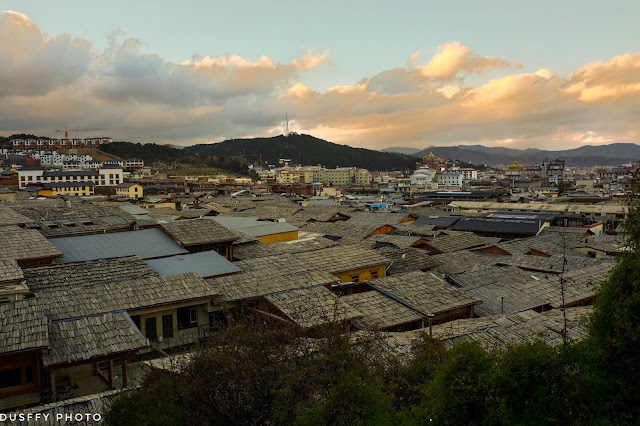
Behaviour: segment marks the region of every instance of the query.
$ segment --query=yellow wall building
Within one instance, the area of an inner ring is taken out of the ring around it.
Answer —
[[[115,188],[116,192],[116,196],[130,198],[135,199],[143,197],[143,188],[141,185],[133,183],[124,183],[116,186]]]
[[[47,197],[51,196],[62,195],[89,196],[94,194],[94,182],[58,182],[56,183],[48,183],[43,185],[43,189],[38,190],[38,195]]]

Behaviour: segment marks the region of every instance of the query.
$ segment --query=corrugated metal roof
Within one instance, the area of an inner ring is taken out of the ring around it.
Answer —
[[[109,233],[72,237],[54,238],[49,241],[64,253],[64,258],[58,259],[58,263],[66,263],[90,260],[112,258],[136,255],[144,259],[187,253],[189,252],[176,243],[160,229],[154,228],[136,231]]]
[[[214,216],[216,217],[208,217],[205,219],[210,219],[231,230],[242,232],[254,237],[269,235],[287,232],[296,231],[299,229],[298,228],[286,222],[259,221],[256,217]]]
[[[151,259],[144,261],[162,276],[190,272],[194,272],[202,277],[207,278],[241,272],[241,269],[236,266],[225,258],[214,251],[207,251],[190,254],[179,255],[158,259]]]

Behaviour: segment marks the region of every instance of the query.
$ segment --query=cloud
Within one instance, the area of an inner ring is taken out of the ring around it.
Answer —
[[[45,94],[57,87],[72,84],[86,73],[91,62],[91,43],[86,40],[74,38],[69,35],[62,35],[55,38],[51,38],[41,33],[37,27],[30,21],[26,15],[12,11],[6,11],[0,15],[0,75],[0,96],[28,96]]]
[[[47,36],[25,15],[7,10],[0,17],[0,128],[5,134],[26,132],[54,136],[53,130],[67,124],[85,128],[106,128],[115,140],[185,144],[219,141],[225,138],[280,134],[284,129],[284,115],[288,112],[292,128],[340,143],[372,148],[480,143],[504,146],[557,148],[613,141],[638,141],[640,137],[640,53],[629,53],[584,65],[569,76],[558,75],[550,68],[523,70],[517,61],[481,55],[456,41],[440,46],[431,58],[424,58],[426,50],[415,50],[405,63],[363,78],[351,84],[340,83],[321,91],[305,78],[308,72],[331,64],[329,50],[306,50],[289,61],[279,62],[266,55],[248,58],[239,55],[197,56],[174,64],[157,54],[143,53],[144,41],[116,32],[108,36],[108,48],[98,53],[89,41],[69,35]]]
[[[463,46],[458,42],[452,42],[439,46],[438,51],[426,65],[416,67],[424,77],[436,79],[451,79],[461,72],[470,73],[480,73],[488,70],[506,68],[521,68],[521,64],[516,61],[511,62],[498,57],[493,57],[481,56],[473,52],[469,47]],[[413,54],[410,58],[410,62],[414,62],[418,59]]]
[[[309,48],[301,59],[294,59],[292,63],[296,68],[305,70],[314,69],[318,67],[322,64],[331,64],[329,57],[329,51],[325,48],[320,55],[314,55]]]
[[[566,92],[572,94],[578,95],[580,100],[586,102],[595,102],[630,96],[638,96],[640,92],[640,53],[617,56],[605,62],[599,61],[588,64],[576,71],[569,80]]]

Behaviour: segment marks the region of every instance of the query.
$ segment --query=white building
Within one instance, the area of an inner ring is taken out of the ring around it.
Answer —
[[[416,187],[423,189],[432,189],[434,181],[436,175],[436,171],[427,167],[421,167],[412,174],[410,178],[410,182],[411,186]]]
[[[55,170],[33,169],[18,170],[19,188],[24,189],[29,185],[37,184],[67,182],[86,182],[91,181],[97,186],[116,186],[123,182],[123,172],[122,168],[110,168],[102,167],[97,170],[65,170],[61,171]]]
[[[464,178],[464,174],[460,171],[448,171],[446,172],[437,173],[436,177],[439,188],[448,189],[454,187],[458,189],[462,188]]]

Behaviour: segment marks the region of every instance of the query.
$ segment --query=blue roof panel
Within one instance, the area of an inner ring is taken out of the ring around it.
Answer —
[[[157,259],[151,259],[144,261],[150,266],[161,276],[190,272],[194,272],[205,278],[241,272],[241,269],[215,251],[205,251],[196,253],[179,255]]]
[[[136,255],[143,259],[146,259],[188,253],[188,251],[179,245],[161,230],[157,228],[150,228],[137,231],[119,232],[60,238],[53,238],[48,240],[63,253],[65,257],[56,259],[58,263],[67,263],[91,260],[122,257]]]

